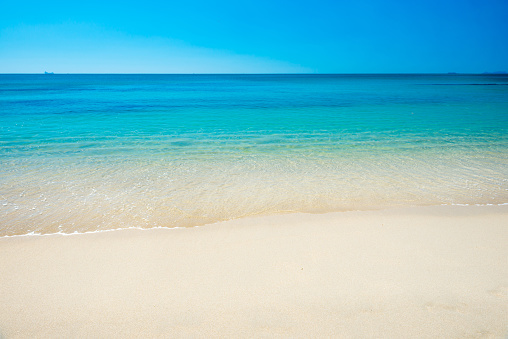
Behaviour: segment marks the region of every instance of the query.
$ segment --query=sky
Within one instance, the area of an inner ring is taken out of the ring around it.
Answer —
[[[0,73],[41,73],[45,71],[59,73],[444,73],[448,72],[473,73],[508,71],[508,0],[315,0],[309,1],[291,0],[191,0],[181,1],[140,0],[36,1],[0,0]]]

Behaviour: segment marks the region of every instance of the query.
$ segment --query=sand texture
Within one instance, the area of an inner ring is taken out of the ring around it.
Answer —
[[[508,206],[463,207],[459,206],[440,206],[322,214],[292,214],[236,220],[200,227],[181,229],[129,230],[77,235],[27,236],[0,239],[0,337],[11,338],[51,337],[56,338],[196,337],[277,337],[300,338],[323,337],[352,338],[505,338],[508,334]]]

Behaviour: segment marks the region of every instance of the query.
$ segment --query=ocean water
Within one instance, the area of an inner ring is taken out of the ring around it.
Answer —
[[[294,212],[321,213],[331,211],[363,210],[402,206],[456,204],[508,204],[508,75],[0,75],[0,236],[36,233],[71,233],[133,227],[143,228],[192,226],[255,215]]]

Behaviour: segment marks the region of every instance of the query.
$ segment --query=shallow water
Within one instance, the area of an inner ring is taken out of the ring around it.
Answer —
[[[371,209],[409,205],[468,204],[500,204],[508,202],[508,76],[504,75],[0,75],[0,235],[61,232],[68,233],[131,227],[167,227],[199,225],[243,216],[294,211],[313,212]]]

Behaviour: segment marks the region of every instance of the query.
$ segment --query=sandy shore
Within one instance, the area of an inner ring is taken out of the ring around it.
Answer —
[[[10,338],[57,337],[248,337],[445,338],[507,337],[508,333],[508,206],[467,207],[441,206],[362,212],[333,213],[320,215],[296,214],[251,218],[186,229],[129,230],[69,236],[31,236],[0,239],[0,337]]]

